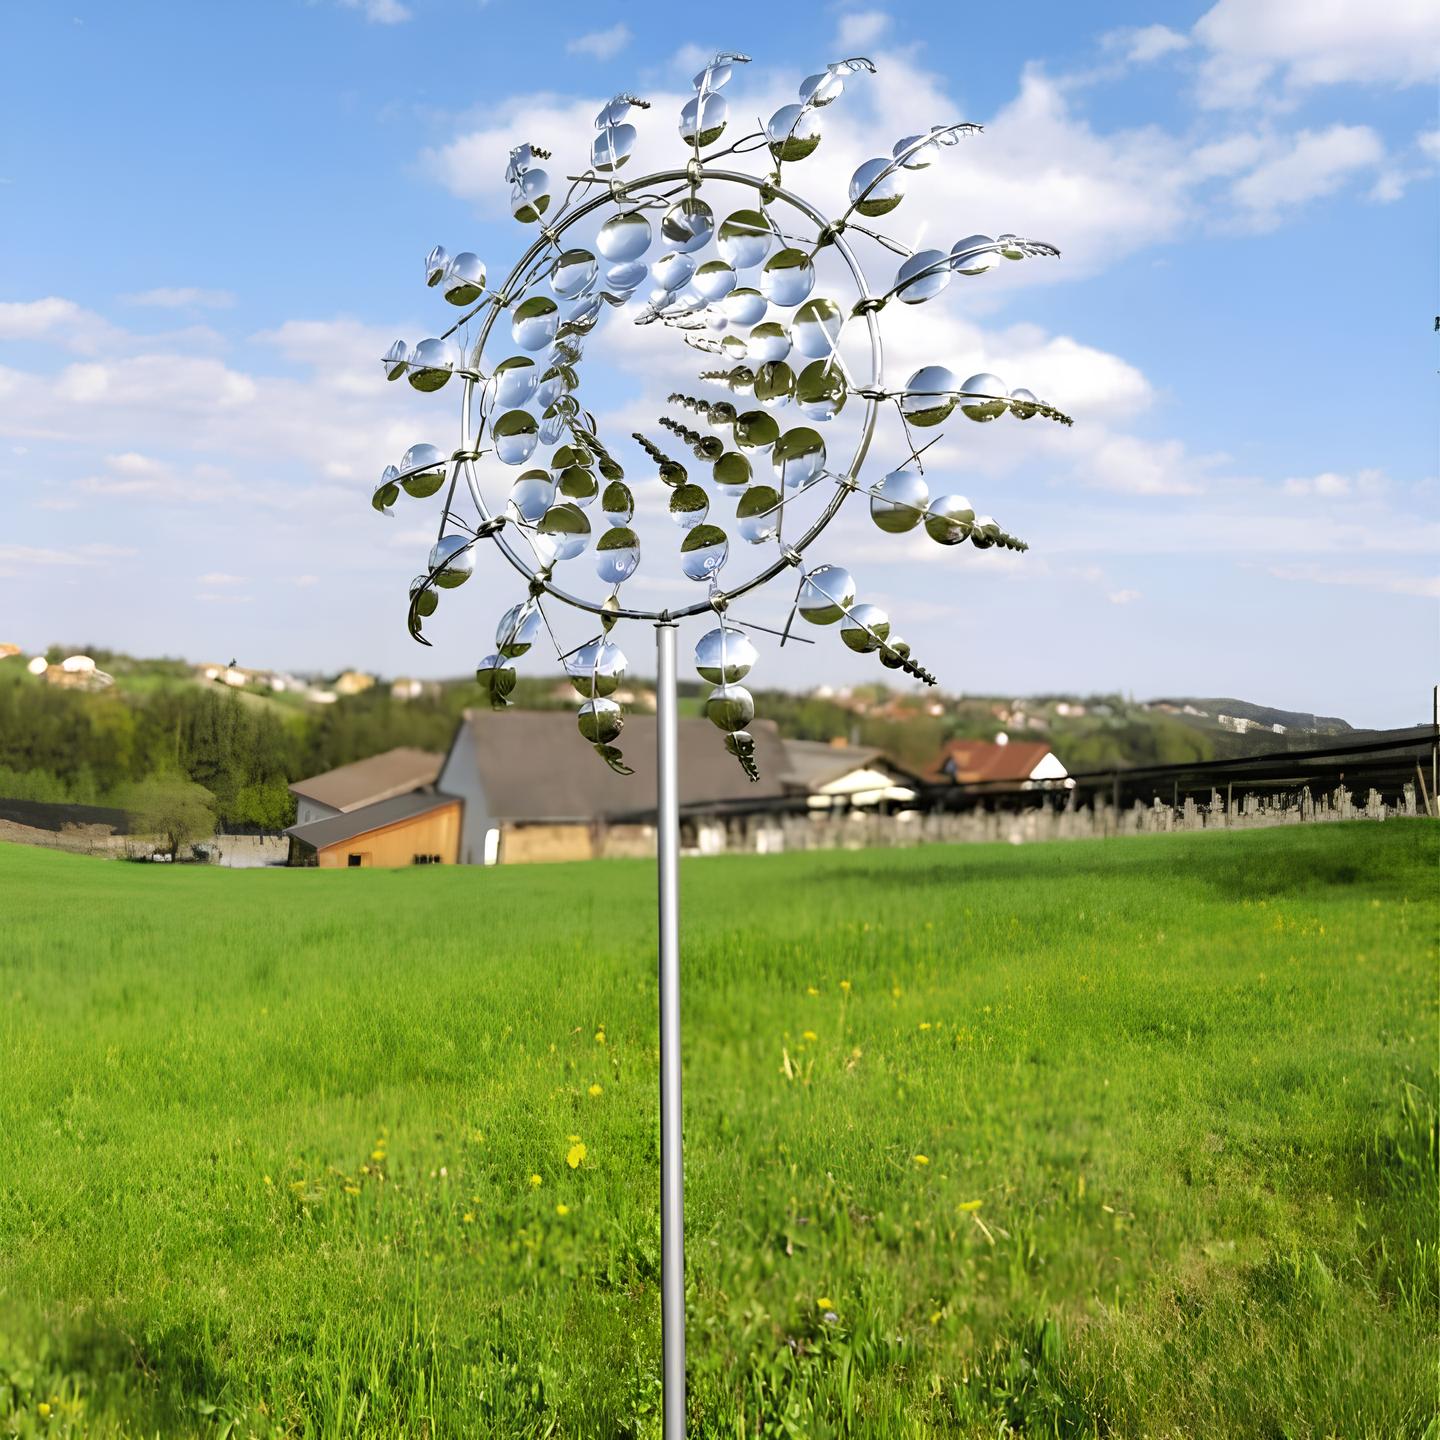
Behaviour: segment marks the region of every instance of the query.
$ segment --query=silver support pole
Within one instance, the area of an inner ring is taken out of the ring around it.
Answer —
[[[663,1418],[663,1440],[682,1440],[685,1435],[685,1308],[681,1054],[679,995],[679,848],[676,664],[677,627],[673,622],[657,622],[657,832],[659,944],[660,1107]]]

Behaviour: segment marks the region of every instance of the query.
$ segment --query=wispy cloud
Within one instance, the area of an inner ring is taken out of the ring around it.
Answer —
[[[368,22],[387,25],[405,22],[412,18],[412,11],[399,0],[338,0],[342,8],[361,11]]]
[[[628,44],[632,37],[632,32],[622,21],[606,29],[587,33],[567,41],[566,53],[586,56],[601,61],[609,60],[619,54]]]
[[[859,50],[872,45],[884,35],[891,23],[890,14],[879,10],[864,10],[843,14],[839,21],[836,37],[838,48],[847,51]]]
[[[136,306],[166,309],[228,309],[236,305],[236,296],[228,290],[193,287],[160,287],[121,296],[124,303]]]

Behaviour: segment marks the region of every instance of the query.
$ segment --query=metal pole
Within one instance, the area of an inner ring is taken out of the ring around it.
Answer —
[[[661,1241],[663,1417],[663,1440],[683,1440],[685,1433],[685,1309],[681,1055],[679,995],[679,849],[676,660],[677,627],[672,621],[657,622],[657,852],[658,868],[660,1075]]]

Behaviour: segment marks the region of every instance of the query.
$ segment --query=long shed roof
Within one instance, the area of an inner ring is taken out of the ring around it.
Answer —
[[[618,745],[634,773],[628,777],[615,774],[577,734],[574,714],[568,711],[506,712],[466,710],[453,744],[471,744],[487,812],[498,821],[583,821],[641,814],[656,809],[656,718],[652,715],[628,715]],[[751,725],[760,780],[751,783],[735,758],[725,751],[721,733],[706,719],[689,717],[677,721],[679,760],[679,802],[682,807],[735,806],[782,797],[788,762],[784,744],[773,722],[760,720]]]
[[[284,832],[304,844],[318,850],[433,811],[461,803],[457,797],[432,791],[408,793],[330,817],[291,827]]]

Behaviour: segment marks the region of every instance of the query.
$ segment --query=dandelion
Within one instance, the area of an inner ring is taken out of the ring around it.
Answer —
[[[273,1182],[271,1178],[267,1173],[262,1178],[264,1186],[271,1187],[273,1186]]]
[[[582,1141],[572,1144],[566,1155],[566,1162],[570,1168],[577,1169],[587,1156],[587,1148]]]
[[[942,1317],[942,1313],[939,1309],[930,1314],[930,1324],[933,1326],[938,1324]]]
[[[811,1030],[805,1030],[802,1037],[806,1042],[815,1042],[818,1038],[817,1033]]]
[[[932,1026],[930,1022],[920,1022],[918,1029],[923,1032],[931,1030]]]
[[[603,1094],[603,1087],[598,1083],[593,1083],[589,1086],[588,1093],[592,1098],[597,1098]]]
[[[819,1297],[816,1301],[816,1306],[821,1310],[832,1310],[834,1307],[834,1301],[828,1297]]]
[[[891,993],[893,998],[899,999],[902,993],[901,988],[897,985],[892,987]]]
[[[978,1211],[982,1206],[984,1202],[980,1199],[973,1200],[961,1203],[958,1208],[961,1213],[972,1213]]]
[[[604,1045],[606,1042],[606,1035],[604,1029],[602,1028],[595,1033],[595,1041],[599,1044]]]
[[[377,1148],[371,1152],[370,1159],[375,1162],[384,1162],[386,1155],[384,1148]]]
[[[842,979],[839,983],[840,989],[848,994],[851,990],[851,982],[847,979]]]
[[[48,1418],[51,1413],[51,1407],[49,1403],[43,1401],[37,1406],[38,1412],[42,1419]]]
[[[555,1208],[556,1210],[556,1214],[563,1217],[570,1213],[568,1205],[562,1203],[558,1203]]]
[[[462,1215],[462,1222],[466,1224],[474,1223],[474,1213],[467,1211]]]
[[[914,1163],[919,1166],[928,1166],[930,1162],[929,1157],[923,1154],[917,1154],[913,1156]]]
[[[812,985],[807,988],[807,995],[813,997],[817,996],[821,993],[818,988]]]
[[[540,1174],[536,1173],[530,1176],[530,1183],[532,1187],[536,1187],[540,1186],[542,1182],[542,1178]]]
[[[361,1193],[359,1185],[348,1184],[343,1187],[346,1195],[357,1196]]]

